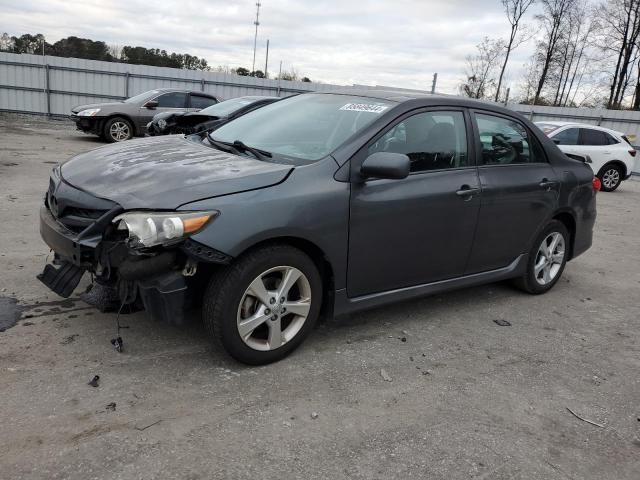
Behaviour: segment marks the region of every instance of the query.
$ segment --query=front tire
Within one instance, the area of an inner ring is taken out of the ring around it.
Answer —
[[[534,242],[529,254],[526,273],[515,281],[516,286],[525,291],[532,294],[540,294],[545,293],[551,289],[561,277],[568,258],[570,237],[567,229],[561,221],[553,220],[543,229]]]
[[[108,120],[105,124],[103,134],[106,141],[111,143],[124,141],[133,138],[133,126],[127,119],[120,117],[115,117]]]
[[[599,172],[598,177],[601,181],[602,188],[601,186],[602,191],[607,192],[612,192],[618,188],[622,181],[622,173],[620,167],[613,165],[607,165]]]
[[[267,364],[282,359],[298,347],[311,331],[318,318],[323,297],[321,277],[313,261],[301,250],[285,245],[272,245],[254,250],[237,259],[233,264],[214,274],[205,293],[203,301],[203,320],[208,331],[219,344],[236,360],[251,365]]]

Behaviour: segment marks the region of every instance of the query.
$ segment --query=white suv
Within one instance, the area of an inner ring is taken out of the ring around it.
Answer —
[[[587,124],[545,121],[535,122],[538,127],[553,140],[564,153],[585,156],[594,173],[602,181],[602,190],[610,192],[616,189],[622,181],[630,177],[634,167],[636,151],[627,138],[623,133],[605,128]]]

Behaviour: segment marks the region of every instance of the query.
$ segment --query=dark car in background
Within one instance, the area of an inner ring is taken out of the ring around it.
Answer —
[[[86,133],[94,134],[109,142],[118,142],[130,139],[135,136],[143,136],[146,132],[146,126],[155,114],[162,112],[170,113],[200,110],[220,102],[216,96],[198,91],[192,91],[176,89],[156,89],[139,94],[122,101],[82,105],[72,108],[71,118],[76,124],[78,129]]]
[[[226,100],[196,112],[163,112],[156,114],[147,126],[147,134],[151,136],[173,134],[190,134],[211,131],[249,112],[279,100],[281,98],[269,96],[244,96]]]
[[[587,164],[566,157],[547,136],[523,116],[499,106],[461,98],[370,90],[356,93],[309,93],[283,99],[235,119],[199,140],[178,135],[140,139],[83,153],[54,168],[40,214],[40,233],[56,256],[39,277],[51,290],[68,297],[86,271],[101,285],[118,293],[121,305],[142,306],[153,317],[180,324],[188,307],[202,305],[202,318],[210,334],[237,360],[258,365],[284,358],[308,336],[321,312],[335,316],[452,289],[509,279],[526,292],[542,295],[559,281],[566,263],[591,247],[599,182]]]

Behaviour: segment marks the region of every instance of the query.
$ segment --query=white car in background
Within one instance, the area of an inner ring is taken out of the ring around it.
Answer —
[[[623,133],[602,127],[586,124],[565,122],[541,121],[535,123],[543,132],[553,140],[564,153],[585,156],[594,173],[601,181],[603,191],[611,192],[618,188],[621,182],[628,179],[634,169],[636,151],[627,137]]]

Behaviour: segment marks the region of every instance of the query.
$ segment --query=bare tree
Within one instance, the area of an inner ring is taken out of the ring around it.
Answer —
[[[469,97],[478,99],[483,98],[490,98],[489,90],[496,85],[495,76],[496,70],[502,59],[505,49],[504,41],[500,39],[492,39],[485,37],[481,43],[476,46],[477,54],[466,56],[467,66],[465,73],[467,81],[460,86],[460,90],[462,94]]]
[[[566,32],[564,30],[568,21],[567,14],[576,2],[576,0],[540,0],[543,8],[543,13],[536,16],[544,35],[538,46],[541,63],[541,69],[535,96],[534,99],[534,104],[538,104],[543,89],[547,81],[550,69],[554,61],[559,56],[558,47],[561,39]]]
[[[629,83],[629,76],[633,68],[634,57],[636,56],[637,45],[640,38],[640,0],[608,0],[599,6],[601,22],[599,45],[602,51],[616,59],[609,89],[609,97],[607,103],[608,108],[620,108],[625,96],[625,90]]]
[[[519,39],[519,30],[522,18],[532,4],[534,4],[535,0],[501,0],[506,15],[511,27],[510,37],[505,47],[505,56],[498,79],[496,92],[494,99],[497,103],[499,100],[501,87],[504,75],[509,59],[511,52],[525,40],[521,35]]]
[[[122,55],[122,46],[121,46],[117,44],[112,44],[108,46],[108,52],[112,57],[115,61],[117,61],[121,59]]]

